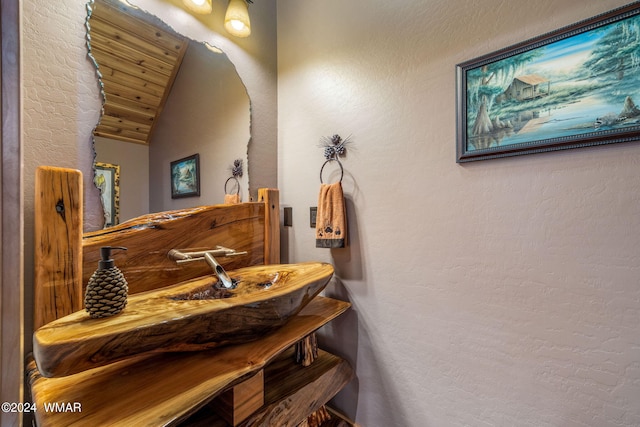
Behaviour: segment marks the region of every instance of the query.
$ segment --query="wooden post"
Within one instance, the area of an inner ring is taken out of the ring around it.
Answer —
[[[42,166],[37,168],[35,180],[35,261],[34,294],[34,330],[58,318],[82,309],[83,304],[82,285],[83,190],[82,181],[82,173],[77,170]]]
[[[212,401],[211,405],[216,411],[226,422],[235,427],[247,418],[264,404],[264,370],[260,370],[257,374],[228,390]]]
[[[265,235],[264,244],[265,248],[264,261],[265,264],[280,264],[280,214],[279,193],[279,189],[262,188],[258,190],[258,197],[259,201],[265,204]]]
[[[308,416],[304,421],[300,423],[297,427],[320,427],[324,425],[328,421],[332,419],[331,415],[327,409],[326,405],[324,405]]]
[[[295,344],[295,362],[303,366],[309,366],[315,361],[318,356],[318,349],[317,340],[315,332],[310,334]]]

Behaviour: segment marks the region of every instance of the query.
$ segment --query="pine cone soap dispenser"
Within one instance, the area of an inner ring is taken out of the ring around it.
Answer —
[[[127,303],[128,289],[128,284],[122,272],[116,267],[113,259],[111,259],[111,251],[115,249],[120,250],[127,250],[123,247],[114,247],[106,246],[100,248],[101,258],[98,264],[98,269],[94,272],[89,281],[86,290],[84,303],[86,310],[92,318],[99,318],[111,316],[117,314],[124,309]]]

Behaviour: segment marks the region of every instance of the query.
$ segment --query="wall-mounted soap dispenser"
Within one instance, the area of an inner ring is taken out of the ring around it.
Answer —
[[[99,318],[111,316],[117,314],[124,309],[127,303],[128,289],[128,284],[122,272],[115,266],[115,262],[111,257],[111,250],[127,250],[123,247],[114,247],[106,246],[100,248],[101,258],[98,264],[98,268],[91,277],[88,283],[85,295],[85,308],[92,318]]]

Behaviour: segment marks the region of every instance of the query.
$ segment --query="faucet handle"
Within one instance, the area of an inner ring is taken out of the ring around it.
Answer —
[[[206,250],[192,251],[176,249],[171,249],[167,254],[168,258],[179,264],[181,263],[202,260],[204,260],[207,253],[215,257],[231,257],[245,255],[249,252],[245,251],[239,252],[238,251],[218,245],[216,249]]]

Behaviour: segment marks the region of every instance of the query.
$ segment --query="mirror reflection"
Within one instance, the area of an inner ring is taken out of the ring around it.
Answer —
[[[197,42],[179,34],[157,18],[139,9],[115,0],[95,0],[88,5],[87,28],[90,54],[96,64],[104,101],[103,113],[94,133],[96,184],[100,190],[105,211],[105,226],[113,225],[143,214],[201,205],[224,203],[226,193],[248,194],[247,152],[250,139],[250,101],[245,87],[232,63],[222,51],[205,43]],[[171,170],[171,163],[197,154],[198,160],[198,192],[189,197],[172,197],[172,187],[175,177]],[[238,159],[243,163],[243,174],[238,185],[224,187]]]

